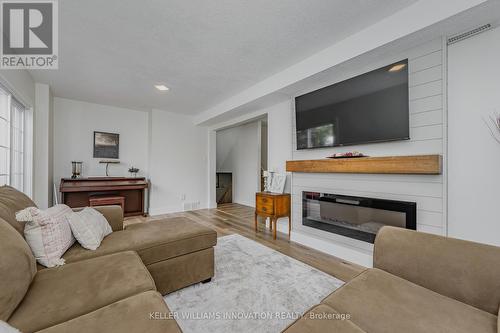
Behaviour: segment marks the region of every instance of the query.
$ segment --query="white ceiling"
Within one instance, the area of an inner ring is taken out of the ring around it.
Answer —
[[[435,11],[435,0],[420,0],[417,4],[400,11],[396,14],[334,44],[330,47],[272,76],[210,108],[195,117],[195,124],[209,126],[216,129],[229,127],[239,122],[265,113],[267,108],[300,95],[378,68],[402,59],[402,52],[437,38],[456,35],[488,23],[495,27],[500,26],[500,0],[440,0],[441,10]]]
[[[149,1],[127,0],[65,0],[59,2],[59,70],[31,70],[35,81],[49,83],[55,96],[92,102],[138,109],[158,109],[194,115],[222,101],[248,87],[412,4],[417,0],[228,0],[153,0]],[[162,82],[171,88],[169,92],[159,93],[152,85]]]

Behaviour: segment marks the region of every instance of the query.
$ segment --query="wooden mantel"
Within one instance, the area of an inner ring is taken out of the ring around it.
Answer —
[[[286,171],[291,172],[314,173],[353,173],[376,174],[419,174],[436,175],[442,173],[442,155],[418,155],[416,156],[398,156],[353,158],[310,160],[295,160],[286,162]]]

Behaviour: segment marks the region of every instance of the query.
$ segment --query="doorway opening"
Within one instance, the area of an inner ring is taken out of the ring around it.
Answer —
[[[216,199],[217,205],[232,203],[236,203],[248,206],[255,206],[255,193],[263,190],[263,171],[267,170],[268,136],[267,115],[246,122],[238,124],[234,126],[216,131]]]

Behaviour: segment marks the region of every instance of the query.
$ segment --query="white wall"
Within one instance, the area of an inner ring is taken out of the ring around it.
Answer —
[[[207,177],[208,173],[208,152],[209,148],[208,137],[208,129],[195,126],[191,117],[184,116],[159,110],[153,110],[151,114],[150,129],[150,177],[152,185],[150,207],[151,216],[160,214],[207,207],[208,201]]]
[[[449,236],[497,245],[500,245],[500,216],[498,207],[500,202],[500,144],[493,139],[483,119],[495,112],[500,113],[500,27],[452,45],[449,48],[448,74],[449,86],[449,97],[448,101],[449,115],[448,143],[449,155]]]
[[[286,161],[292,159],[292,124],[291,101],[286,101],[265,109],[268,116],[268,170],[281,173],[286,173]],[[288,222],[287,218],[280,218],[277,222],[278,230],[285,233],[288,233]],[[291,174],[288,172],[284,193],[290,193],[291,189]]]
[[[35,82],[27,70],[2,70],[0,73],[0,82],[6,86],[13,93],[16,98],[26,106],[33,107],[35,106]]]
[[[275,172],[286,173],[286,161],[292,159],[292,124],[291,101],[286,101],[265,109],[268,116],[268,169]],[[291,174],[288,174],[285,188],[285,192],[289,193],[291,180],[290,178]]]
[[[208,145],[207,154],[208,152],[207,161],[207,193],[208,203],[207,208],[217,208],[216,195],[216,162],[217,158],[216,153],[216,144],[217,138],[216,131],[212,129],[207,129],[207,141]]]
[[[53,125],[53,107],[52,103],[53,99],[50,91],[50,87],[46,84],[35,83],[35,98],[36,110],[34,113],[34,134],[34,144],[33,148],[34,152],[33,157],[34,162],[33,179],[33,199],[40,208],[46,208],[51,206],[53,201],[53,164],[52,160],[53,154],[53,135],[52,131]]]
[[[139,175],[147,175],[148,163],[148,112],[139,111],[60,98],[54,98],[54,180],[58,185],[62,177],[71,177],[71,161],[83,161],[83,176],[105,176],[105,164],[99,164],[100,158],[93,158],[93,131],[100,131],[116,133],[120,133],[119,152],[120,165],[109,165],[109,176],[131,176],[127,171],[129,167],[133,166],[140,169]]]
[[[261,142],[260,140],[261,146],[261,169],[264,170],[268,170],[268,131],[267,118],[265,121],[261,121]]]
[[[192,118],[159,110],[141,111],[59,98],[54,98],[54,179],[58,184],[62,177],[71,177],[71,161],[76,160],[83,161],[83,176],[105,176],[105,165],[98,163],[102,159],[93,158],[93,131],[120,133],[120,165],[109,165],[109,176],[130,176],[127,170],[131,165],[140,169],[139,175],[149,177],[151,182],[149,214],[154,215],[207,207],[208,203],[207,176],[208,129],[194,126]],[[185,203],[196,203],[186,208]]]
[[[254,207],[255,205],[255,193],[260,189],[261,141],[261,121],[254,121],[249,123],[234,127],[218,131],[216,134],[216,168],[217,172],[232,172],[233,190],[233,202]]]

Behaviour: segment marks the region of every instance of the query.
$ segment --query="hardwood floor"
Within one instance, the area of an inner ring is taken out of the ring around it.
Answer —
[[[288,240],[288,235],[278,232],[277,240],[273,240],[271,232],[265,226],[263,220],[260,220],[258,234],[254,230],[254,208],[237,204],[223,204],[215,209],[204,209],[193,211],[147,217],[133,217],[125,219],[125,224],[140,223],[171,217],[182,216],[213,228],[217,233],[219,237],[232,234],[238,234],[258,242],[273,249],[307,264],[344,281],[348,281],[365,269],[364,267],[354,264],[316,250],[304,246]]]

